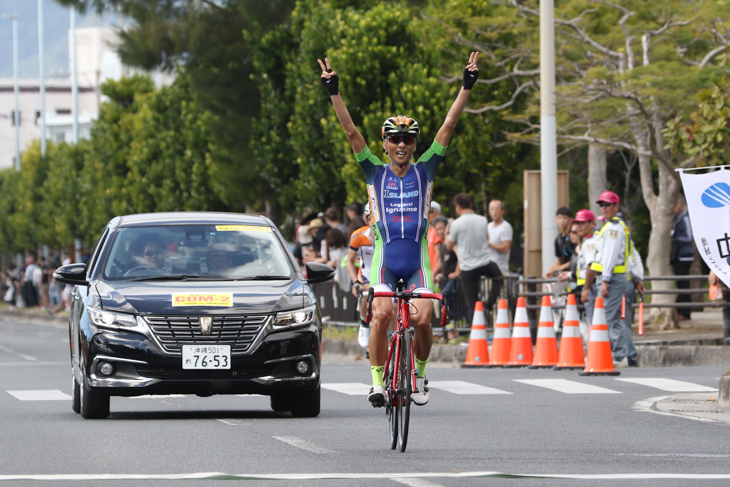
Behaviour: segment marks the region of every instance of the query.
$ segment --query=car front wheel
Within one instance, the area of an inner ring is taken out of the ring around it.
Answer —
[[[319,385],[316,389],[309,391],[304,391],[292,394],[291,405],[291,412],[294,417],[317,417],[320,413],[320,397],[321,389]]]
[[[110,396],[92,389],[88,386],[85,368],[86,367],[82,366],[82,383],[79,388],[80,390],[80,413],[83,418],[88,419],[102,419],[108,417],[110,410]]]

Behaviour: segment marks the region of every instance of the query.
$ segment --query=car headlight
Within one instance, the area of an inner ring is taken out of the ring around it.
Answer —
[[[315,310],[315,306],[311,306],[306,308],[277,313],[273,325],[275,328],[284,327],[290,327],[307,324],[313,321]]]
[[[88,308],[89,320],[95,325],[100,327],[113,329],[126,328],[137,328],[137,320],[133,315],[109,312],[98,308]]]

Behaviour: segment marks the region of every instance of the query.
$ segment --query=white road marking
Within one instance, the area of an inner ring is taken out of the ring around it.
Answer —
[[[36,362],[38,358],[20,353],[4,346],[0,345],[0,350],[17,356],[24,359],[24,360]]]
[[[414,478],[397,478],[389,479],[394,482],[411,487],[442,487],[441,484],[437,484],[427,480],[420,478]]]
[[[718,422],[717,420],[673,413],[658,410],[653,408],[655,403],[669,398],[670,396],[660,396],[646,399],[642,401],[638,401],[632,406],[632,410],[640,412],[647,412],[662,415],[687,419],[704,422]]]
[[[59,390],[8,390],[7,392],[22,401],[43,401],[66,400],[72,400],[71,396],[62,392]]]
[[[188,396],[181,394],[170,394],[168,395],[154,395],[132,396],[127,398],[130,399],[157,399],[178,398],[183,398]]]
[[[202,480],[325,480],[339,479],[386,479],[393,480],[397,479],[452,478],[522,478],[526,479],[543,478],[581,480],[658,480],[669,479],[706,480],[730,480],[730,474],[666,473],[585,474],[526,474],[489,471],[482,472],[404,473],[357,473],[283,474],[233,474],[221,472],[205,472],[174,474],[34,474],[0,475],[0,481],[25,480],[189,480],[193,479]]]
[[[717,392],[719,389],[688,382],[662,378],[621,378],[615,380],[626,382],[639,384],[669,392]]]
[[[485,395],[508,394],[513,394],[509,392],[463,381],[429,381],[428,386],[431,388],[444,390],[455,394],[464,395]]]
[[[295,447],[314,453],[318,454],[322,454],[335,453],[334,451],[314,444],[301,439],[296,437],[288,436],[271,436],[275,439],[283,442]]]
[[[370,386],[362,383],[322,383],[322,388],[349,395],[368,395],[369,393]]]
[[[247,421],[243,420],[233,419],[217,419],[217,421],[218,421],[231,426],[236,426],[243,425],[247,424]]]
[[[619,393],[621,392],[589,384],[563,379],[533,379],[529,380],[514,380],[517,382],[549,389],[568,394],[606,394]]]

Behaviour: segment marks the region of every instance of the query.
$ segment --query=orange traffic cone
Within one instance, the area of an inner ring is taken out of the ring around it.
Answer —
[[[488,347],[486,330],[486,326],[483,309],[483,303],[480,301],[476,301],[468,348],[465,362],[461,368],[482,368],[487,366],[489,361]]]
[[[533,355],[532,342],[524,297],[519,297],[515,314],[511,343],[510,360],[506,367],[520,367],[532,365]]]
[[[579,316],[576,303],[576,299],[574,294],[569,294],[567,300],[566,311],[560,344],[558,362],[554,369],[583,369],[585,366],[585,360],[582,340],[579,327]]]
[[[533,362],[530,368],[539,368],[554,367],[558,361],[558,352],[557,343],[554,326],[550,296],[544,295],[542,301],[540,315],[538,325],[538,331],[535,349],[535,354]]]
[[[578,374],[582,376],[601,375],[606,375],[615,376],[621,374],[614,369],[608,330],[602,297],[596,297],[592,325],[591,325],[587,356],[587,362],[584,371]]]
[[[504,366],[508,364],[510,356],[511,339],[510,328],[506,299],[499,299],[498,311],[494,326],[494,332],[492,342],[492,349],[491,358],[488,365],[492,367]]]

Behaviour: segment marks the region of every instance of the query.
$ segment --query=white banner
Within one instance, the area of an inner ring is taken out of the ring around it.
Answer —
[[[723,167],[721,170],[701,174],[690,172],[680,171],[681,180],[684,188],[688,211],[695,243],[700,254],[709,267],[726,285],[730,287],[730,171]]]

